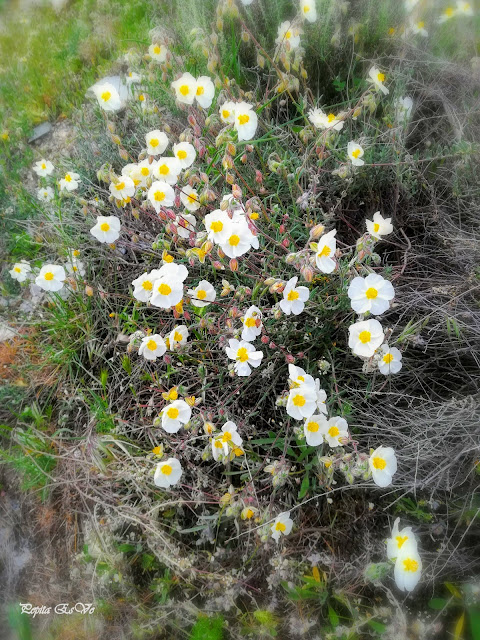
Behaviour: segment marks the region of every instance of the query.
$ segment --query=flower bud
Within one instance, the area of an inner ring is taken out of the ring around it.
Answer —
[[[261,338],[261,342],[264,344],[268,344],[270,339],[269,338],[267,335],[262,335]]]
[[[290,242],[288,238],[285,238],[283,239],[281,244],[286,248],[289,246]]]
[[[242,197],[242,191],[239,185],[238,184],[234,184],[232,187],[232,194],[236,200],[240,201]]]
[[[119,150],[119,154],[122,160],[127,161],[128,159],[128,154],[126,150],[124,148],[120,147]]]
[[[309,239],[311,240],[315,240],[319,238],[324,232],[326,228],[321,224],[317,224],[319,225],[316,225],[311,229]]]
[[[287,353],[286,358],[287,363],[292,364],[294,364],[295,360],[295,358],[292,354],[288,354]]]
[[[229,266],[231,270],[232,271],[238,271],[238,260],[234,258],[231,258],[229,262]]]
[[[85,293],[88,297],[92,297],[94,292],[92,287],[88,285],[85,288]]]

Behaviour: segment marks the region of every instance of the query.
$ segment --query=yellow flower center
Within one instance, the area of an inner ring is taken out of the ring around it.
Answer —
[[[333,426],[329,428],[328,433],[331,437],[335,437],[339,435],[339,430],[337,426]]]
[[[248,359],[248,352],[246,348],[245,347],[241,347],[243,348],[238,349],[237,354],[237,358],[235,358],[241,362],[246,362]]]
[[[192,193],[190,194],[189,194],[187,199],[190,204],[196,203],[198,202],[197,198],[197,194],[193,193]]]
[[[335,115],[333,113],[329,113],[331,114],[328,114],[327,119],[329,123],[335,120]]]
[[[44,276],[45,280],[50,281],[54,279],[54,274],[52,272],[48,272],[44,274]]]
[[[213,221],[210,226],[210,229],[215,233],[222,231],[223,227],[223,223],[220,221]]]
[[[308,5],[304,5],[303,10],[305,14],[309,12],[310,10],[310,6]]]
[[[111,97],[111,92],[107,91],[106,91],[101,94],[101,99],[105,102],[107,102]]]
[[[186,96],[189,94],[190,90],[189,86],[187,85],[181,85],[179,89],[180,93],[184,96]]]
[[[179,414],[179,409],[175,407],[170,407],[167,411],[167,416],[171,419],[177,419]]]
[[[230,111],[225,109],[222,110],[222,115],[223,119],[227,120],[230,116]]]
[[[396,536],[395,541],[396,539],[397,546],[399,550],[408,539],[408,536]]]
[[[177,152],[177,157],[182,160],[186,159],[187,155],[187,153],[186,151],[182,149]]]
[[[314,433],[318,432],[319,428],[319,424],[317,422],[311,421],[307,424],[307,430],[310,432]]]
[[[65,181],[67,182],[71,182],[72,180],[71,175],[67,173],[65,176]]]
[[[383,73],[379,73],[378,72],[377,77],[378,82],[384,82],[385,80],[385,75]]]
[[[306,402],[305,397],[302,395],[298,394],[293,397],[293,404],[298,407],[304,406]]]
[[[143,289],[147,291],[151,291],[153,287],[152,282],[147,280],[145,280],[142,284]]]
[[[240,125],[244,125],[248,123],[250,119],[250,116],[247,114],[242,114],[238,116],[238,121]]]
[[[78,257],[80,255],[80,251],[78,250],[74,250],[73,252],[73,256],[76,257]]]
[[[229,244],[232,246],[236,246],[239,244],[240,240],[239,236],[235,234],[229,237]]]
[[[21,273],[21,268],[18,267],[14,267],[14,271],[18,273]]]
[[[322,249],[320,253],[318,254],[320,258],[329,256],[331,252],[331,248],[330,247],[325,245]]]
[[[287,300],[292,301],[297,300],[299,297],[299,292],[293,289],[294,290],[289,291],[289,292],[287,295]]]
[[[141,170],[141,174],[145,177],[149,176],[150,172],[151,171],[147,168],[149,167],[142,167]]]
[[[157,344],[155,340],[152,339],[148,341],[146,345],[149,350],[152,351],[156,350],[157,348]]]
[[[125,188],[125,183],[123,182],[121,182],[116,185],[115,184],[115,188],[119,191]]]
[[[164,200],[165,198],[165,193],[160,191],[157,191],[154,193],[154,197],[155,201],[160,202]]]
[[[275,526],[275,530],[278,531],[284,532],[286,530],[286,526],[285,524],[281,522],[277,522]]]
[[[360,149],[356,149],[352,151],[352,155],[355,159],[359,159],[358,158],[360,154]]]
[[[151,138],[149,142],[150,146],[154,148],[158,146],[159,144],[159,140],[155,138]]]
[[[155,446],[153,450],[152,448],[152,453],[156,455],[160,455],[162,451],[162,447],[161,446],[157,446],[156,448]]]
[[[285,38],[288,39],[290,39],[292,37],[292,33],[289,29],[285,34]]]
[[[371,287],[366,290],[365,294],[368,300],[369,299],[374,299],[378,296],[378,292],[375,288]]]
[[[160,175],[168,175],[170,171],[169,167],[165,164],[164,164],[159,167],[159,171]]]
[[[42,163],[41,166],[42,169],[46,169],[46,164],[44,163]]]
[[[154,54],[159,55],[161,51],[161,47],[157,45],[155,46],[154,46],[153,50]]]
[[[388,353],[383,357],[383,361],[387,364],[391,363],[392,362],[394,358],[392,354],[391,353]]]
[[[419,29],[423,29],[425,25],[426,24],[422,21],[421,21],[417,23],[417,28]]]
[[[403,561],[404,569],[406,572],[410,572],[414,573],[417,572],[419,565],[417,561],[411,558],[405,558]]]
[[[386,468],[386,463],[385,459],[378,457],[374,457],[372,461],[373,463],[374,468],[378,470],[382,470]]]
[[[203,95],[205,90],[203,86],[198,86],[197,88],[196,95]]]
[[[109,231],[110,227],[110,225],[108,223],[104,222],[100,225],[100,229],[104,232],[105,232]]]
[[[381,226],[377,223],[374,223],[373,228],[374,232],[377,233],[379,231],[380,227]]]
[[[164,464],[163,466],[162,464],[161,470],[163,474],[169,476],[172,472],[173,471],[172,467],[168,464]]]
[[[244,513],[245,520],[246,519],[250,519],[253,517],[254,513],[252,509],[248,508]]]
[[[141,93],[138,97],[139,101],[143,102],[145,100],[145,96],[142,94]]]
[[[196,296],[198,299],[203,300],[206,298],[207,294],[205,290],[199,289],[201,290],[197,290],[196,295]]]
[[[230,432],[227,431],[226,433],[225,431],[222,437],[222,442],[226,443],[232,440],[232,436]]]
[[[250,317],[245,320],[245,323],[244,323],[247,328],[251,328],[255,326],[256,326],[256,321],[254,318]]]
[[[162,295],[167,296],[171,293],[172,289],[171,288],[168,284],[164,283],[161,283],[158,288],[158,292]]]
[[[446,16],[451,17],[454,15],[454,9],[452,7],[448,7],[444,12]]]
[[[181,342],[183,338],[182,334],[177,331],[175,331],[174,334],[174,341],[179,342]]]
[[[221,440],[220,439],[216,439],[214,442],[214,447],[218,449],[223,449],[223,445]]]
[[[364,344],[370,342],[371,338],[371,333],[368,331],[362,331],[359,335],[359,340]]]

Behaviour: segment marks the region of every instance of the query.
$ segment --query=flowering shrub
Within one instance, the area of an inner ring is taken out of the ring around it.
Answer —
[[[140,529],[149,548],[166,568],[216,589],[203,575],[211,562],[232,600],[250,589],[275,588],[281,583],[257,568],[251,585],[242,567],[253,554],[266,564],[284,550],[285,586],[309,567],[315,587],[320,559],[305,560],[322,539],[322,525],[335,519],[335,504],[354,497],[367,513],[394,490],[409,491],[414,485],[419,463],[396,431],[382,428],[374,417],[379,404],[403,393],[414,373],[408,337],[417,319],[397,287],[404,275],[409,242],[397,214],[398,190],[416,179],[404,143],[419,99],[394,65],[363,63],[361,75],[341,104],[316,99],[309,86],[304,36],[319,23],[315,2],[296,1],[296,13],[283,16],[271,48],[264,48],[253,28],[256,2],[219,0],[213,33],[194,28],[191,51],[165,29],[155,29],[146,49],[125,54],[126,101],[112,83],[98,82],[85,118],[80,151],[63,171],[43,157],[32,167],[38,177],[37,194],[49,240],[44,264],[14,263],[9,274],[25,287],[32,282],[43,292],[47,310],[62,309],[79,318],[57,340],[78,342],[89,360],[77,399],[88,419],[87,445],[73,462],[76,483],[96,499],[111,530],[126,522]],[[422,561],[411,526],[400,530],[396,519],[384,553],[394,564],[392,574],[400,590],[412,591],[420,581]],[[247,58],[256,60],[255,83],[233,81],[221,56],[229,25],[240,36]],[[101,380],[101,410],[91,410],[88,386]],[[403,32],[410,34],[415,3],[405,9]],[[98,429],[102,412],[111,415],[113,428]],[[392,184],[396,184],[397,201],[385,199]],[[370,554],[361,549],[363,569]],[[65,452],[78,445],[64,441]],[[236,560],[225,557],[239,548]],[[416,35],[425,36],[417,22]]]

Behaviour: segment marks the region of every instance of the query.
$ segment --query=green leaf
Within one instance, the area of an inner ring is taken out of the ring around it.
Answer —
[[[446,599],[442,598],[432,598],[428,604],[428,605],[431,609],[438,610],[444,609],[447,606],[448,602]]]
[[[385,632],[386,628],[386,625],[382,623],[372,619],[368,621],[368,625],[375,631],[380,634]]]
[[[329,605],[328,609],[328,613],[329,619],[331,624],[334,629],[338,626],[339,622],[339,618],[338,615],[334,609]]]
[[[310,480],[308,472],[304,475],[301,485],[300,490],[298,495],[298,499],[301,500],[307,493],[309,489],[310,485]]]
[[[468,613],[472,638],[474,640],[480,640],[480,609],[469,607],[468,609]]]

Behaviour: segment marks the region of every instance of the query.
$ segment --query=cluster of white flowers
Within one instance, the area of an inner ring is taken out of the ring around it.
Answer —
[[[64,287],[67,277],[74,278],[85,276],[85,267],[83,262],[79,258],[80,250],[69,250],[67,260],[64,265],[46,264],[42,266],[39,270],[32,267],[28,261],[24,260],[13,264],[12,269],[8,272],[14,280],[21,283],[32,280],[35,285],[48,292],[58,292]]]
[[[250,140],[254,137],[258,123],[258,117],[254,109],[252,104],[245,102],[239,102],[227,101],[219,107],[220,120],[226,124],[233,124],[238,136],[238,141],[246,141]]]
[[[230,196],[224,196],[223,202],[228,203],[230,210],[230,214],[227,210],[217,209],[204,216],[204,223],[207,233],[208,240],[219,246],[225,255],[232,259],[240,257],[248,252],[252,248],[259,249],[259,243],[255,228],[251,219],[247,217],[243,210],[240,206],[235,204],[235,200]]]
[[[422,562],[418,551],[416,538],[410,527],[406,527],[399,531],[399,518],[397,518],[394,523],[391,536],[387,541],[387,557],[395,562],[394,575],[397,586],[401,591],[412,591],[416,586],[420,580],[422,568]]]
[[[234,361],[233,371],[239,376],[249,376],[251,372],[251,367],[256,368],[261,364],[264,354],[260,351],[256,351],[254,346],[251,343],[262,333],[262,313],[258,307],[252,305],[246,312],[242,319],[243,327],[240,341],[236,339],[229,339],[229,346],[225,349],[228,357]]]
[[[174,90],[177,101],[182,104],[191,105],[196,101],[200,107],[207,109],[211,106],[215,93],[215,86],[210,77],[206,76],[194,77],[189,72],[185,72],[178,79],[170,84]]]

